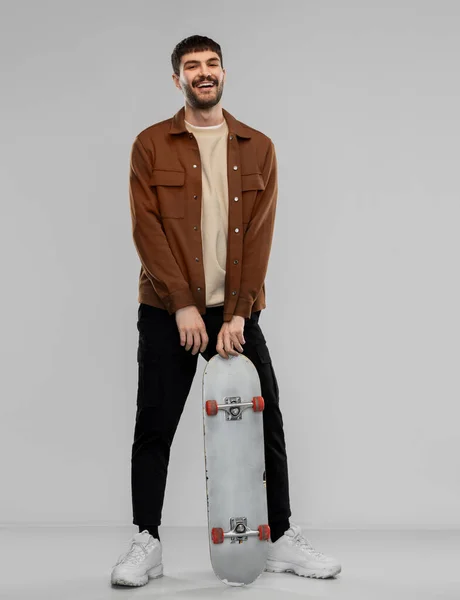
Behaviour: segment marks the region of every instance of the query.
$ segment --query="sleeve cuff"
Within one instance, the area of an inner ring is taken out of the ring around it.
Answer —
[[[246,318],[250,318],[253,304],[253,302],[245,300],[246,299],[239,298],[238,300],[233,314],[237,316],[240,316]]]
[[[192,305],[196,305],[196,303],[191,292],[188,287],[180,290],[177,290],[161,300],[163,302],[170,315],[174,314],[178,310],[187,306]]]

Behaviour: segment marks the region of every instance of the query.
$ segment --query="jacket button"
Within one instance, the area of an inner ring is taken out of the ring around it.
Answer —
[[[196,262],[199,262],[199,258],[197,257],[195,258]]]
[[[236,228],[235,231],[235,233],[239,233],[239,228]]]
[[[193,197],[194,199],[198,199],[196,198],[199,196],[195,195]]]
[[[233,296],[236,295],[237,292],[236,291],[232,291],[232,294]]]
[[[230,138],[228,139],[233,140],[233,135],[230,135]]]
[[[239,261],[237,260],[238,259],[234,260],[234,263],[235,265],[238,264]]]
[[[194,226],[194,227],[195,232],[198,228],[197,226]]]
[[[193,168],[197,168],[197,165],[195,164],[194,163]]]
[[[235,171],[238,170],[238,166],[235,165],[233,168]]]
[[[197,291],[201,291],[201,287],[199,287],[198,286]]]
[[[189,134],[189,138],[192,139],[193,138],[193,134]]]

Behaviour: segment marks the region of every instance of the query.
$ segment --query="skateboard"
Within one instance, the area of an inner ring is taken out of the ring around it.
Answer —
[[[262,574],[266,563],[270,533],[267,508],[263,422],[264,402],[257,370],[251,360],[242,354],[225,359],[217,354],[208,361],[203,374],[202,396],[208,527],[208,536],[211,562],[214,573],[224,583],[231,586],[240,586],[252,583]]]

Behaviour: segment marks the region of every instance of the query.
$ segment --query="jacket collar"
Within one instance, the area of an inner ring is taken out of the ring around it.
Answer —
[[[251,138],[251,132],[249,128],[239,121],[223,108],[222,110],[223,114],[228,126],[229,134],[235,134],[239,137],[244,138]],[[185,105],[173,116],[169,134],[179,134],[188,131],[185,125]]]

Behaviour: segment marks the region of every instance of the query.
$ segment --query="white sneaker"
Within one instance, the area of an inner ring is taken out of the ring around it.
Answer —
[[[130,549],[125,553],[120,556],[113,568],[111,576],[111,582],[113,585],[136,586],[142,586],[148,583],[149,578],[154,579],[163,576],[162,553],[162,549],[161,542],[149,534],[148,529],[134,535],[130,542]]]
[[[291,524],[290,528],[273,544],[269,539],[269,544],[268,557],[266,562],[265,571],[277,573],[288,572],[304,577],[323,578],[333,577],[341,571],[341,565],[335,558],[326,556],[322,553],[315,550],[307,539],[302,536],[301,528],[297,525]]]

